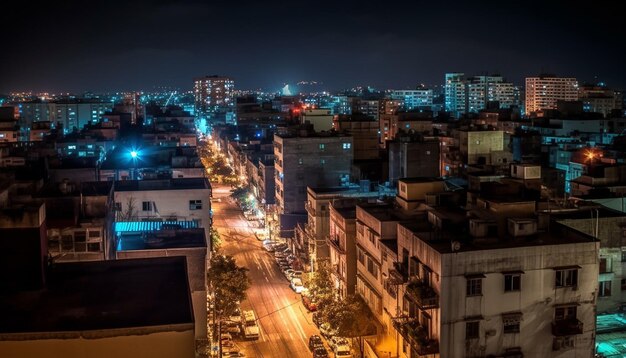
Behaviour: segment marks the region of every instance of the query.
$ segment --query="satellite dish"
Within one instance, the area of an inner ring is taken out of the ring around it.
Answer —
[[[455,251],[459,251],[461,248],[461,243],[457,241],[453,241],[451,244],[451,248],[453,252]]]

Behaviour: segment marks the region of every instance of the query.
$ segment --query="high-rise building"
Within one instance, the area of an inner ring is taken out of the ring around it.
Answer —
[[[395,100],[400,100],[404,101],[404,107],[406,110],[419,109],[430,109],[433,104],[433,89],[417,89],[415,90],[394,90],[391,95],[391,98]]]
[[[349,183],[350,173],[353,156],[353,138],[342,134],[324,135],[304,130],[298,133],[290,134],[275,134],[274,139],[276,200],[280,215],[301,214],[305,212],[305,204],[307,197],[307,186],[315,187],[338,186]]]
[[[465,78],[464,73],[445,73],[445,110],[450,113],[456,118],[458,118],[466,112],[467,102]]]
[[[542,75],[537,77],[530,77],[526,78],[526,87],[525,110],[527,115],[544,110],[557,108],[557,101],[574,101],[578,100],[578,83],[576,78],[558,77],[550,75]]]
[[[471,113],[477,113],[486,108],[488,103],[498,103],[500,108],[509,108],[516,104],[515,97],[515,88],[513,84],[504,80],[502,76],[495,75],[493,76],[475,76],[467,80],[467,100],[468,106],[467,111]]]
[[[235,101],[233,93],[234,87],[234,81],[229,77],[213,75],[196,78],[194,80],[195,108],[196,113],[200,114],[217,113],[233,113],[235,109]]]

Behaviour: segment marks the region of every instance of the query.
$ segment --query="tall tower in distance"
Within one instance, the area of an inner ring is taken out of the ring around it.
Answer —
[[[234,82],[230,77],[213,75],[211,76],[198,77],[194,79],[195,110],[197,115],[216,115],[228,113],[234,113],[235,106],[234,93]]]
[[[558,100],[567,101],[574,101],[578,100],[578,82],[576,78],[557,77],[553,75],[541,75],[537,77],[530,77],[526,78],[526,84],[525,89],[526,93],[525,106],[526,115],[536,112],[548,109],[556,109]]]

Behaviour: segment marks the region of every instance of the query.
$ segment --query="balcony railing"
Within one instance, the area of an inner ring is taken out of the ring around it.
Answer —
[[[437,340],[431,339],[428,336],[427,330],[415,319],[407,317],[400,317],[393,319],[393,326],[411,347],[414,352],[416,352],[418,356],[425,356],[439,353],[439,343]]]
[[[305,209],[310,215],[315,216],[316,214],[315,208],[311,205],[309,201],[306,201],[305,204]]]
[[[558,320],[553,321],[552,326],[552,332],[553,336],[558,336],[556,337],[564,336],[577,335],[583,333],[583,322],[582,322],[575,318],[572,319]]]
[[[434,290],[434,289],[424,282],[420,280],[416,280],[408,284],[406,288],[406,296],[418,305],[422,309],[428,309],[437,308],[439,299],[438,295]]]
[[[331,238],[330,236],[326,236],[327,241],[329,245],[333,247],[334,249],[338,251],[339,254],[345,255],[346,251],[345,250],[341,245],[341,243],[339,239],[335,238]]]
[[[393,262],[393,267],[389,269],[390,280],[391,280],[393,284],[398,285],[406,283],[408,280],[408,268],[397,262]]]

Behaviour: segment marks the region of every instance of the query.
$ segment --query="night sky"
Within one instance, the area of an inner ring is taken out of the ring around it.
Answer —
[[[335,90],[360,85],[370,85],[380,88],[411,88],[420,83],[441,84],[445,72],[460,71],[468,74],[499,73],[521,85],[524,77],[544,72],[575,76],[582,82],[596,79],[618,88],[626,88],[626,25],[617,1],[553,2],[527,1],[510,4],[506,1],[454,1],[402,2],[382,1],[340,2],[277,2],[273,3],[232,1],[49,1],[41,5],[23,1],[3,3],[0,14],[3,24],[3,47],[0,71],[0,94],[12,91],[73,91],[153,90],[157,85],[191,89],[193,76],[216,74],[230,75],[235,79],[237,88],[276,90],[284,83],[294,83],[303,80],[324,82],[324,89]]]

